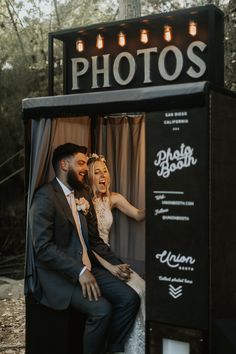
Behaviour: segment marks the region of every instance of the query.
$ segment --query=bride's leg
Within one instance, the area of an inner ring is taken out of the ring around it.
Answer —
[[[109,350],[113,353],[118,352],[123,352],[125,343],[128,336],[133,326],[140,304],[140,299],[137,293],[130,287],[124,282],[115,277],[110,273],[106,271],[100,272],[99,269],[93,270],[93,271],[103,296],[112,304],[112,314],[110,330]]]

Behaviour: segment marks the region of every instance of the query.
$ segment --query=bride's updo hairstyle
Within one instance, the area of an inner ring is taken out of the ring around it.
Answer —
[[[109,199],[110,191],[109,192],[110,184],[110,174],[107,165],[105,157],[103,155],[99,155],[95,153],[94,153],[90,155],[89,155],[87,163],[88,167],[88,176],[89,182],[91,186],[93,193],[93,198],[95,198],[98,196],[98,192],[95,185],[94,186],[94,181],[93,179],[95,174],[95,170],[94,166],[96,162],[101,162],[105,164],[107,170],[108,178],[108,182],[106,190],[106,192],[103,197],[108,197]]]

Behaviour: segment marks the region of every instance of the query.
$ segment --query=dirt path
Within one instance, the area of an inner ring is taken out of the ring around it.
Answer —
[[[0,354],[25,354],[25,309],[23,291],[23,281],[14,281],[10,279],[6,278],[0,278]]]

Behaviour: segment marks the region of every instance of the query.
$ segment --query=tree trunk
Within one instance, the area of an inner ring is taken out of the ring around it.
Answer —
[[[18,30],[16,20],[15,22],[14,17],[9,5],[9,4],[7,0],[5,0],[5,4],[10,18],[11,22],[16,34],[19,41],[20,46],[23,57],[26,59],[26,57],[24,49],[24,45],[20,34]]]
[[[120,20],[124,19],[133,18],[141,16],[141,7],[140,0],[119,0],[119,18]]]
[[[56,16],[57,23],[57,27],[60,28],[61,22],[60,24],[60,19],[58,9],[57,0],[53,0],[54,7]]]

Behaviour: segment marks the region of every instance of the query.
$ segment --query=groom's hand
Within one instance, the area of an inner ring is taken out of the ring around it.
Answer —
[[[88,270],[86,269],[83,274],[79,277],[79,281],[81,285],[83,295],[85,298],[88,297],[89,301],[92,301],[93,299],[97,301],[101,294],[100,290],[95,278],[92,273]]]

